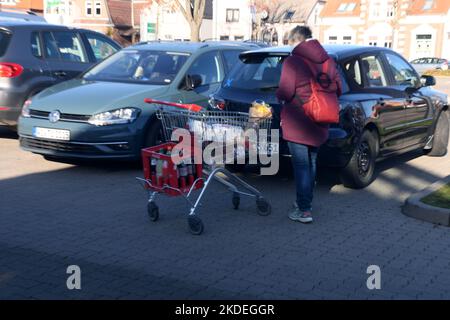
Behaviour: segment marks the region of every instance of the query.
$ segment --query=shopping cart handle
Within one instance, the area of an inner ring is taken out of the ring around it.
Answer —
[[[202,109],[202,107],[198,105],[194,104],[186,104],[176,103],[164,101],[157,100],[149,98],[145,98],[144,101],[145,103],[152,104],[157,104],[171,106],[176,107],[182,109],[186,109],[193,112],[200,112]]]

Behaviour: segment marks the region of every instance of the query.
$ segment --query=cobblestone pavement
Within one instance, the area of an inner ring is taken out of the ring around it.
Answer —
[[[126,164],[106,164],[79,166],[46,161],[42,157],[21,151],[14,135],[2,130],[0,134],[0,299],[30,298],[45,299],[111,298],[188,299],[321,299],[450,298],[450,229],[415,220],[402,215],[400,209],[406,197],[450,173],[450,157],[431,158],[412,153],[379,163],[376,182],[364,190],[349,190],[336,183],[335,175],[325,170],[321,171],[315,203],[315,223],[307,226],[290,222],[285,216],[293,200],[294,182],[288,169],[276,177],[261,177],[248,173],[244,178],[263,191],[272,204],[274,213],[267,217],[257,216],[253,201],[243,199],[240,211],[232,210],[230,195],[219,184],[213,187],[199,212],[206,226],[205,233],[199,237],[191,236],[187,229],[185,216],[188,208],[180,199],[159,198],[161,220],[157,223],[150,223],[146,216],[146,196],[133,178],[141,175],[139,167]],[[366,286],[368,265],[378,265],[381,269],[381,290],[369,291]],[[70,264],[81,267],[81,290],[68,290],[66,269]]]

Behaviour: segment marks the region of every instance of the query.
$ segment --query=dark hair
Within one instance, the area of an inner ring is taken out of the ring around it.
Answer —
[[[289,36],[289,40],[298,41],[302,40],[299,38],[302,37],[306,39],[308,39],[312,38],[312,33],[311,29],[307,26],[296,26],[290,31]]]

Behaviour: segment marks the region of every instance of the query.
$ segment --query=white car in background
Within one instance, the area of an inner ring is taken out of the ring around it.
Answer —
[[[413,67],[421,74],[429,70],[448,70],[449,68],[449,62],[447,59],[437,58],[419,58],[410,62]]]

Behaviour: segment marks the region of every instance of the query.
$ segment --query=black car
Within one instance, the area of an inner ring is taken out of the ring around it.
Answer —
[[[87,30],[70,28],[63,26],[53,25],[42,22],[8,19],[0,20],[0,123],[12,126],[16,125],[23,104],[27,99],[46,88],[57,83],[73,78],[99,61],[121,49],[120,45],[109,38],[99,33]]]
[[[340,98],[340,123],[331,127],[328,141],[319,151],[319,164],[341,168],[341,180],[345,186],[353,188],[362,188],[372,183],[376,159],[416,149],[423,149],[425,153],[431,156],[442,156],[446,155],[449,136],[448,101],[446,95],[431,88],[436,83],[432,76],[419,76],[412,66],[401,56],[390,49],[374,47],[329,45],[324,48],[337,63],[343,85],[343,94]],[[240,55],[241,63],[234,68],[224,81],[221,89],[212,96],[210,103],[213,107],[234,111],[247,112],[252,102],[259,99],[268,103],[275,109],[275,117],[279,119],[280,105],[276,98],[275,93],[279,81],[283,60],[290,55],[292,47],[276,47],[246,52]],[[288,156],[288,150],[285,142],[281,142],[280,153]]]

